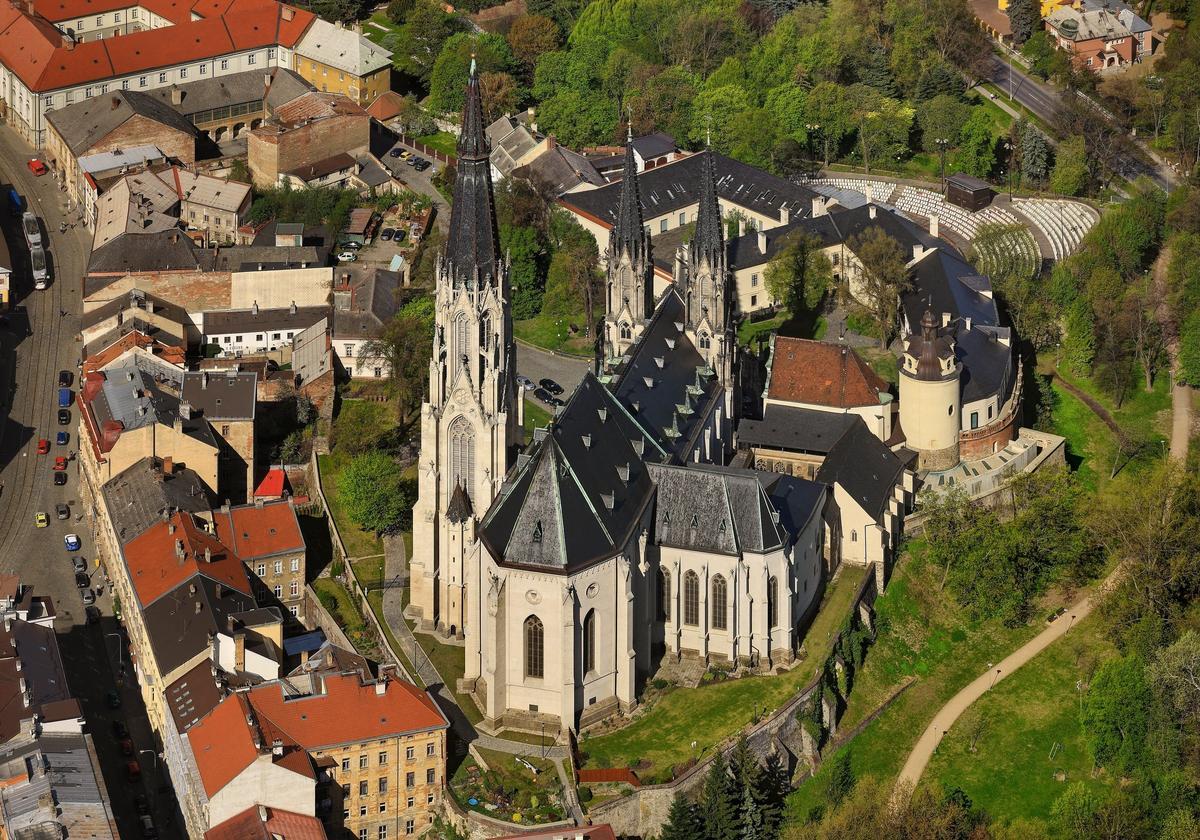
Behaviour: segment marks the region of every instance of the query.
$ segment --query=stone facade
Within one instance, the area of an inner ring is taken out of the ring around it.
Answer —
[[[269,122],[250,132],[247,145],[248,163],[255,186],[270,187],[278,183],[280,174],[331,158],[339,154],[369,148],[370,117],[360,109],[355,113],[340,113],[336,116],[320,117],[306,123],[285,125]]]

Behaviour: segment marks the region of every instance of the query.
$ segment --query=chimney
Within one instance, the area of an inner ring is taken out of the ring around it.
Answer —
[[[759,229],[757,232],[757,242],[760,252],[765,255],[767,251],[768,244],[767,237],[765,230]]]
[[[264,73],[263,79],[264,89],[270,89],[272,82],[272,77],[270,73]]]
[[[827,206],[828,202],[826,196],[817,195],[812,198],[812,216],[815,218],[828,214]]]
[[[531,132],[535,135],[538,131],[538,125],[536,119],[536,110],[533,106],[528,109],[530,120],[529,127]]]
[[[69,51],[73,51],[75,44],[74,37],[64,34],[62,36],[62,44],[63,48]],[[32,8],[32,3],[29,4]]]
[[[176,529],[176,525],[172,522],[168,522],[168,534],[174,536]]]
[[[272,754],[277,757],[281,757],[283,754],[283,743],[281,739],[274,739],[272,743]]]
[[[940,238],[940,232],[939,234],[940,227],[939,218],[936,214],[929,217],[929,229],[930,235],[936,238]]]
[[[206,390],[208,383],[208,372],[202,372],[201,385],[202,390]]]
[[[868,205],[869,217],[871,219],[875,219],[877,210],[876,206],[872,203]]]
[[[175,542],[175,554],[178,559],[182,561],[185,557],[184,544],[182,540],[178,539]]]
[[[236,671],[241,672],[245,670],[245,632],[241,630],[234,633],[234,661]]]
[[[191,415],[192,409],[189,402],[185,401],[180,401],[178,412],[180,418],[187,419],[191,419]]]
[[[745,235],[745,220],[739,218],[738,223],[738,236],[742,236]]]
[[[258,814],[261,822],[266,823],[269,817],[269,813],[267,807],[260,804],[258,807]]]
[[[264,500],[260,497],[256,497],[254,503],[256,508],[261,510],[264,506]]]
[[[114,95],[111,99],[111,110],[117,110],[120,106],[120,98]]]
[[[173,86],[170,93],[170,97],[172,105],[178,106],[182,104],[183,96],[183,91],[178,87]]]
[[[284,4],[281,9],[281,16],[283,21],[293,21],[295,14],[295,9]]]
[[[925,248],[923,244],[919,243],[915,243],[912,247],[912,255],[914,261],[922,258],[925,252]]]
[[[386,677],[375,680],[375,694],[378,696],[383,696],[386,692],[387,682]]]
[[[173,423],[173,429],[176,433],[183,434],[183,420],[181,416],[175,416]]]
[[[212,563],[211,548],[206,546],[204,552],[204,559],[206,563]]]
[[[290,305],[289,310],[290,314],[295,315],[297,312],[297,306],[295,301],[293,300]]]
[[[255,316],[259,315],[259,309],[256,299],[252,304],[251,310],[251,314]]]
[[[162,464],[162,474],[165,476],[170,476],[173,472],[173,458],[169,456],[163,459]]]

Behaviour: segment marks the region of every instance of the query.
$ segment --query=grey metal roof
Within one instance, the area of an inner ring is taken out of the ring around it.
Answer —
[[[233,246],[217,249],[214,254],[213,269],[219,271],[251,271],[261,269],[315,267],[325,266],[328,262],[329,248],[308,245],[296,246],[276,246],[272,243],[267,245],[257,245]]]
[[[348,309],[334,308],[332,336],[336,339],[374,337],[381,327],[395,316],[399,308],[397,297],[400,286],[400,273],[379,268],[338,267],[341,275],[349,274],[352,290]]]
[[[760,553],[782,547],[787,535],[780,530],[773,518],[774,510],[754,472],[702,465],[672,466],[651,463],[648,468],[655,487],[654,540],[673,547],[736,556],[747,551]]]
[[[632,139],[632,146],[644,160],[655,158],[677,150],[677,146],[674,138],[664,132],[655,132],[638,137]]]
[[[765,408],[763,420],[743,419],[737,427],[738,446],[760,446],[821,456],[826,455],[853,424],[856,415],[781,405],[770,405]]]
[[[461,125],[462,131],[457,144],[457,167],[448,238],[440,268],[455,285],[486,285],[499,282],[500,255],[489,159],[489,145],[484,126],[480,84],[472,61]]]
[[[195,138],[201,132],[178,111],[157,97],[147,92],[128,90],[118,90],[107,94],[46,112],[46,117],[76,157],[84,154],[116,129],[135,116],[140,116]]]
[[[829,452],[815,477],[817,481],[827,484],[839,484],[876,522],[881,523],[889,501],[904,469],[903,463],[879,438],[872,434],[860,417],[854,414],[854,421]]]
[[[102,428],[107,420],[121,421],[123,430],[140,428],[156,422],[172,426],[177,418],[181,419],[184,433],[214,447],[217,443],[206,423],[195,418],[180,418],[178,397],[163,388],[177,388],[179,383],[168,378],[172,371],[169,366],[157,365],[139,355],[133,355],[123,365],[105,370],[105,381],[91,404],[98,428]]]
[[[161,673],[168,673],[211,646],[209,633],[226,632],[230,616],[257,608],[254,599],[202,574],[196,574],[173,589],[159,597],[144,609],[144,619],[152,650]]]
[[[203,314],[204,334],[210,336],[231,333],[246,333],[278,331],[294,331],[306,329],[326,317],[329,312],[329,306],[291,307],[208,311]]]
[[[115,276],[87,278],[85,294],[91,294],[105,287],[126,273],[139,271],[174,270],[208,271],[212,269],[211,250],[197,248],[190,238],[173,229],[149,233],[137,233],[127,232],[117,236],[91,253],[87,270],[90,275],[106,274]]]
[[[297,74],[287,68],[275,68],[268,70],[254,70],[178,84],[145,92],[149,96],[156,98],[179,113],[189,117],[214,109],[263,101],[270,111],[315,89]],[[176,90],[182,98],[179,105],[172,104],[172,95]],[[265,85],[264,76],[271,76],[270,88]]]
[[[199,416],[210,421],[231,420],[254,420],[257,392],[257,374],[252,372],[240,372],[231,370],[217,373],[205,371],[188,372],[184,374],[181,399],[191,405],[193,417]]]
[[[165,514],[179,510],[200,513],[211,510],[215,494],[193,470],[177,467],[167,476],[162,471],[163,463],[161,459],[151,456],[140,460],[104,484],[102,491],[105,497],[110,520],[120,543],[124,545],[161,520]]]
[[[1010,333],[1006,328],[977,327],[973,325],[969,330],[961,320],[955,323],[955,356],[963,365],[960,387],[964,403],[996,395],[1002,403],[1008,398],[1015,383],[1017,369],[1012,349],[999,341]]]

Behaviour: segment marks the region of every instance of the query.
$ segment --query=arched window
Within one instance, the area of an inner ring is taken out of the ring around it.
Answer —
[[[544,677],[544,631],[542,623],[536,616],[530,615],[524,622],[525,677],[540,678]]]
[[[727,629],[727,585],[723,576],[717,574],[712,581],[711,625],[713,629],[723,630]]]
[[[857,542],[857,533],[856,529],[852,529],[850,536],[850,540],[852,543]]]
[[[773,576],[768,578],[767,603],[767,618],[768,628],[775,628],[778,618],[778,607],[777,578]]]
[[[453,347],[454,358],[460,361],[465,358],[469,358],[470,348],[468,319],[465,313],[461,313],[453,320],[453,325],[452,334],[454,342]]]
[[[595,610],[588,610],[583,623],[583,669],[585,674],[595,670],[596,623]]]
[[[697,626],[699,622],[699,580],[697,574],[693,571],[689,571],[684,575],[683,582],[684,612],[684,623],[691,626]]]
[[[658,616],[660,620],[667,621],[671,620],[671,576],[668,570],[660,568],[659,575],[659,583]]]
[[[710,348],[711,344],[711,340],[708,333],[703,331],[699,334],[698,339],[699,349],[706,350]]]
[[[619,335],[622,340],[628,340],[632,339],[632,330],[630,325],[628,322],[622,321],[619,326]]]
[[[486,353],[489,349],[491,345],[491,335],[492,331],[491,316],[490,312],[485,311],[481,314],[479,325],[479,347],[481,353]]]
[[[449,437],[451,492],[455,485],[461,484],[470,498],[474,499],[474,488],[473,483],[475,471],[474,458],[474,434],[465,417],[458,417],[450,426]]]

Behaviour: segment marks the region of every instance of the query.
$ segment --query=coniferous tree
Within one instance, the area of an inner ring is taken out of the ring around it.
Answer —
[[[1049,143],[1045,136],[1039,129],[1032,125],[1026,125],[1021,134],[1020,146],[1021,168],[1021,176],[1024,181],[1035,184],[1042,184],[1049,174],[1051,153]]]
[[[899,94],[895,79],[888,62],[888,55],[881,47],[868,50],[862,58],[857,70],[859,80],[864,84],[876,90],[883,95],[892,98],[897,98]]]
[[[703,826],[696,805],[684,798],[682,794],[677,793],[672,803],[667,820],[660,835],[658,840],[701,840],[704,836]]]
[[[701,800],[701,807],[705,840],[737,840],[738,820],[738,799],[724,754],[718,753],[705,780]]]
[[[739,815],[739,830],[738,837],[742,840],[764,840],[769,836],[765,831],[756,791],[753,786],[744,782],[741,789]]]
[[[1013,40],[1018,45],[1024,44],[1030,37],[1041,18],[1040,5],[1039,0],[1010,0],[1007,9]]]
[[[782,824],[785,800],[791,789],[789,775],[786,767],[777,755],[771,753],[762,769],[759,784],[759,806],[762,813],[763,828],[767,836],[772,837],[777,835]]]

